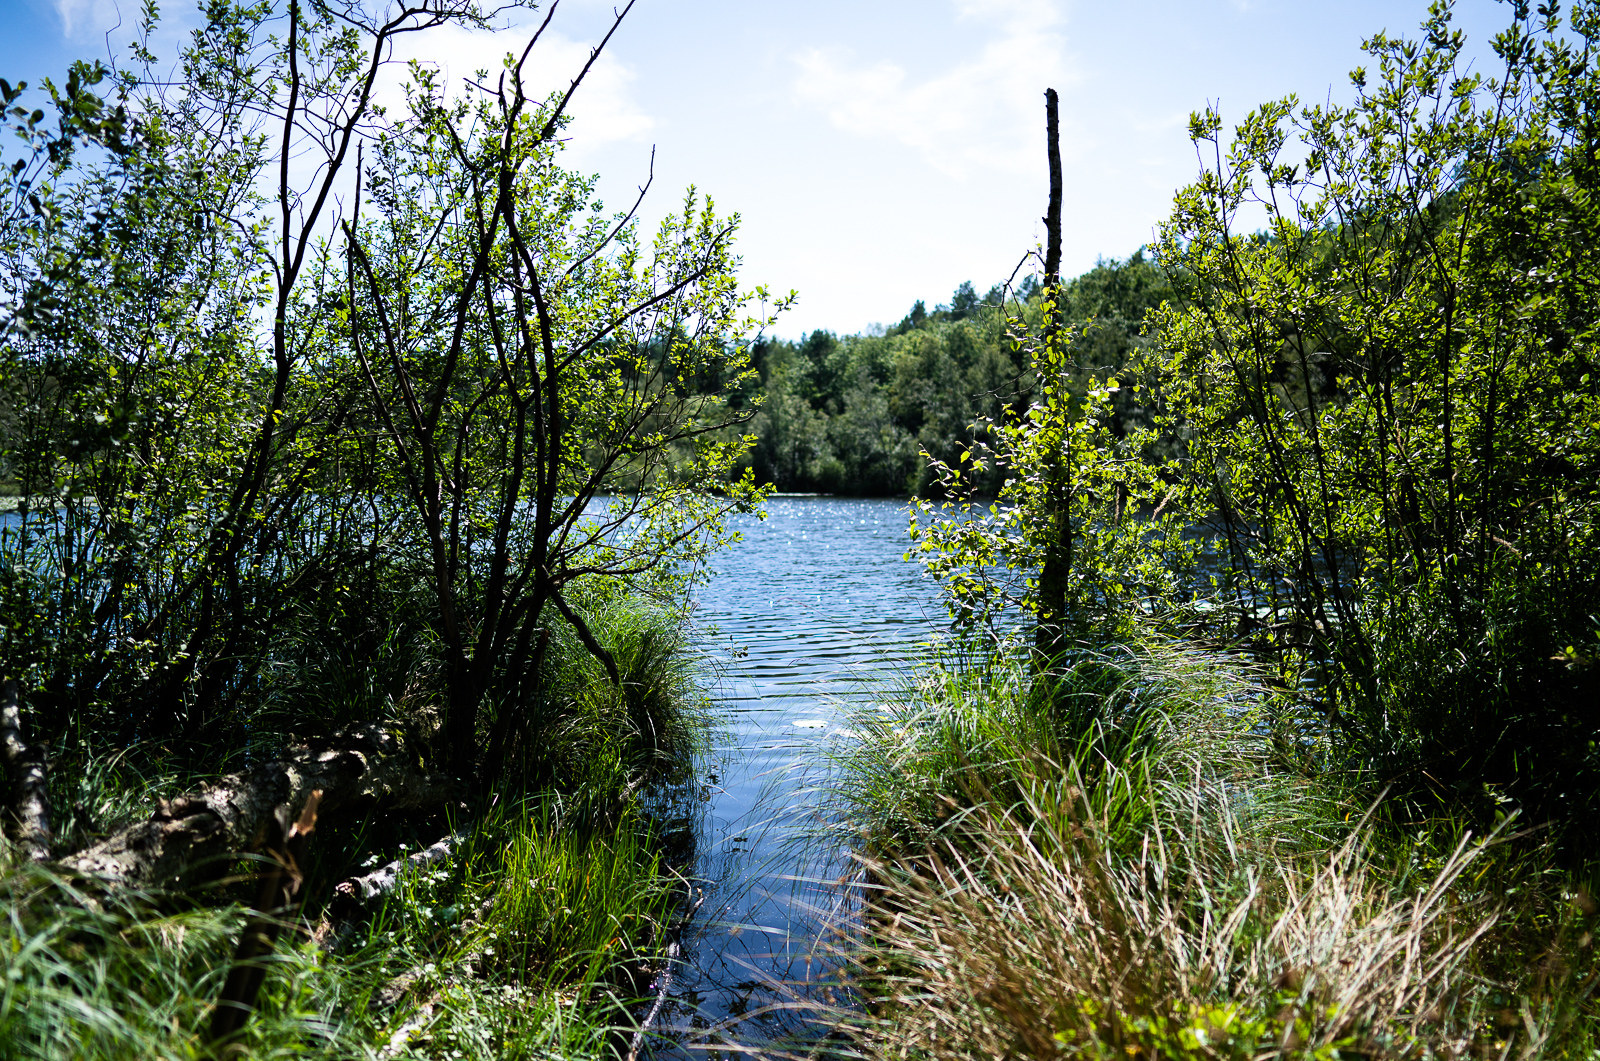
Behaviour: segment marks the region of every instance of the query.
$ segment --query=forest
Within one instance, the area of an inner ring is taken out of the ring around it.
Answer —
[[[157,54],[161,13],[150,3],[126,62],[82,62],[40,86],[0,79],[7,135],[0,188],[0,811],[0,1056],[34,1058],[669,1056],[675,1051],[881,1058],[1561,1058],[1600,1051],[1600,898],[1600,300],[1600,5],[1509,4],[1490,70],[1469,61],[1448,1],[1433,4],[1418,36],[1368,38],[1349,104],[1267,101],[1230,127],[1209,107],[1188,122],[1201,166],[1148,247],[1063,278],[1058,96],[1045,92],[1046,243],[981,297],[972,283],[865,334],[773,335],[791,298],[740,283],[737,221],[691,187],[651,233],[635,200],[612,208],[562,158],[574,103],[630,2],[565,90],[536,96],[529,67],[556,11],[465,89],[389,58],[397,40],[492,22],[474,0],[211,2],[178,56]],[[947,615],[943,633],[847,714],[798,843],[846,851],[844,916],[811,944],[839,979],[781,987],[809,1033],[762,1039],[755,1013],[668,1033],[657,1026],[710,883],[691,876],[716,770],[716,671],[694,597],[774,492],[905,498],[906,553]]]
[[[1008,321],[1016,316],[1038,323],[1039,279],[1029,273],[1011,291],[997,283],[981,299],[969,281],[931,311],[919,300],[901,321],[877,334],[842,336],[818,330],[793,341],[762,339],[751,350],[756,374],[745,387],[741,401],[761,400],[750,427],[757,440],[747,460],[757,480],[781,491],[905,497],[934,495],[940,488],[925,455],[948,461],[972,443],[974,423],[1031,406],[1037,385],[1031,360],[1012,340]],[[1170,295],[1170,286],[1161,270],[1139,250],[1124,261],[1106,260],[1062,287],[1062,313],[1077,331],[1075,360],[1080,374],[1119,370],[1145,343],[1142,321]],[[1140,424],[1142,412],[1124,400],[1118,414]],[[1002,481],[991,475],[980,484],[989,493],[997,493]]]

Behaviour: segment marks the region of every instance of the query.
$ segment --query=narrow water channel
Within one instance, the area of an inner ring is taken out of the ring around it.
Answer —
[[[848,894],[830,883],[850,870],[841,850],[813,840],[826,813],[823,802],[831,749],[848,738],[848,706],[870,701],[895,680],[896,670],[944,624],[936,590],[917,565],[901,559],[907,547],[905,502],[824,498],[774,498],[765,521],[741,517],[744,541],[716,560],[712,580],[696,596],[696,613],[723,723],[705,782],[696,874],[705,898],[682,936],[682,956],[652,1042],[654,1058],[732,1056],[722,1044],[759,1048],[810,1031],[803,1002],[827,995],[835,969],[820,934],[840,915]]]

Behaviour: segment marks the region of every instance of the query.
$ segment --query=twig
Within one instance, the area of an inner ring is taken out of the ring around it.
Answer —
[[[673,978],[673,965],[680,953],[679,942],[675,939],[667,945],[664,955],[664,964],[659,987],[654,1004],[634,1035],[625,1061],[637,1061],[645,1039],[664,1006]],[[705,899],[702,891],[672,930],[674,935],[683,930]]]
[[[650,1027],[655,1021],[663,1008],[673,980],[673,965],[680,952],[679,944],[675,940],[667,946],[664,956],[665,962],[656,999],[651,1009],[634,1035],[625,1061],[637,1061],[640,1052]]]

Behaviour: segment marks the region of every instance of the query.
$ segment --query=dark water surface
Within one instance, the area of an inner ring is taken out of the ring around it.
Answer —
[[[880,696],[901,664],[944,625],[936,590],[917,564],[902,560],[907,544],[905,502],[824,498],[774,498],[765,521],[740,517],[745,540],[715,561],[713,579],[696,596],[697,614],[723,720],[707,782],[696,873],[705,898],[682,936],[682,958],[652,1040],[655,1058],[724,1055],[720,1043],[759,1048],[808,1031],[803,1001],[826,996],[834,967],[819,936],[833,919],[847,915],[848,892],[829,883],[852,870],[838,847],[807,840],[823,823],[829,749],[848,737],[848,707]]]

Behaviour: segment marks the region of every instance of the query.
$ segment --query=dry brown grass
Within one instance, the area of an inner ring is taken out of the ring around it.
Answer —
[[[1073,786],[1065,786],[1056,805],[974,811],[955,839],[911,865],[880,869],[887,884],[873,910],[880,1018],[865,1033],[870,1053],[904,1057],[1194,1057],[1329,1056],[1335,1049],[1373,1056],[1416,1056],[1418,1051],[1454,1053],[1470,1038],[1454,985],[1474,943],[1493,926],[1497,912],[1483,903],[1457,903],[1450,890],[1477,860],[1481,846],[1462,842],[1427,886],[1400,900],[1364,861],[1361,829],[1323,859],[1280,859],[1239,834],[1243,820],[1226,788],[1170,790],[1143,844],[1131,855],[1117,855]]]
[[[1271,1058],[1600,1058],[1600,1008],[1593,998],[1600,976],[1593,938],[1600,912],[1574,869],[1558,870],[1536,831],[1513,836],[1514,818],[1485,838],[1450,819],[1407,829],[1350,803],[1329,778],[1284,770],[1274,743],[1247,706],[1254,694],[1227,661],[1167,651],[1113,663],[1129,677],[1110,690],[1138,689],[1137,711],[1112,724],[1137,727],[1138,740],[1071,739],[1051,727],[1079,720],[1026,695],[1022,680],[973,685],[956,670],[921,686],[900,713],[878,721],[844,775],[858,782],[844,817],[863,829],[868,897],[859,936],[846,946],[863,1012],[836,1016],[854,1037],[849,1052],[876,1058],[1266,1059]],[[1073,695],[1104,695],[1096,685]]]

